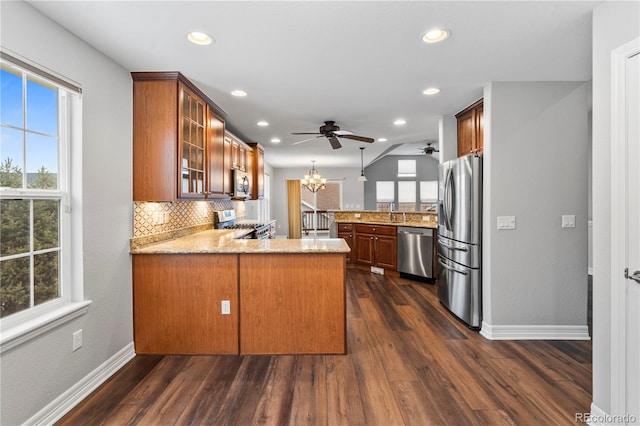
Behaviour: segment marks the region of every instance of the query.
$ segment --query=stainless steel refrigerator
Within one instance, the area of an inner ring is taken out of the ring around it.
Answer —
[[[439,272],[438,277],[438,296],[441,303],[471,328],[479,330],[482,319],[482,191],[482,157],[472,154],[439,164],[438,251]]]

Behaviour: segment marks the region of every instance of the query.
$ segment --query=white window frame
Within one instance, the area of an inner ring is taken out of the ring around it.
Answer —
[[[0,51],[2,60],[24,72],[58,87],[59,121],[59,147],[58,190],[14,188],[0,188],[0,197],[8,199],[45,199],[60,200],[59,220],[60,268],[59,274],[60,284],[60,297],[0,319],[0,354],[20,345],[87,312],[91,301],[84,300],[82,257],[82,204],[81,200],[82,164],[82,97],[79,85],[40,67],[14,53],[8,54],[4,51]],[[27,170],[23,171],[26,180]]]
[[[416,181],[397,181],[398,189],[398,211],[416,211]]]
[[[437,203],[438,199],[438,181],[436,180],[434,181],[420,181],[420,203]]]

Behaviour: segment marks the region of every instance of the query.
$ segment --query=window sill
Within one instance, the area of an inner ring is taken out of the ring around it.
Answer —
[[[2,330],[0,341],[0,355],[19,346],[61,325],[87,313],[90,305],[92,301],[84,301],[66,304],[59,308],[18,325]]]

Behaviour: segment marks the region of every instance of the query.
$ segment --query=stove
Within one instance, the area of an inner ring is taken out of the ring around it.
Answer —
[[[235,238],[252,239],[265,239],[270,238],[270,224],[251,220],[236,220],[236,215],[234,210],[225,210],[215,212],[214,219],[214,229],[226,229],[235,230],[236,234]]]

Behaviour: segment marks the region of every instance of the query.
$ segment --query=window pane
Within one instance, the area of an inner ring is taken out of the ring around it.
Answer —
[[[395,198],[395,181],[376,181],[376,202],[393,202]]]
[[[0,275],[2,278],[0,281],[0,317],[4,317],[30,307],[30,272],[29,257],[23,257],[15,259],[0,261]]]
[[[28,252],[31,248],[29,243],[30,237],[29,233],[30,214],[29,210],[30,200],[1,199],[0,202],[0,256],[6,256]],[[6,278],[2,275],[2,282]]]
[[[58,134],[58,96],[56,88],[41,81],[37,81],[33,77],[29,77],[27,81],[26,96],[26,120],[27,124],[26,129],[57,136]]]
[[[437,202],[438,196],[438,181],[420,181],[420,201],[424,203],[425,202]]]
[[[49,137],[33,134],[27,134],[27,151],[26,155],[27,185],[29,188],[50,189],[58,189],[58,140],[54,137]]]
[[[22,78],[20,73],[3,64],[0,73],[0,121],[5,124],[11,125],[16,127],[23,128],[22,99]]]
[[[22,188],[23,182],[22,183],[23,176],[22,175],[24,168],[23,143],[23,132],[21,131],[0,127],[0,186],[15,188]]]
[[[398,203],[415,203],[416,199],[416,181],[398,181]]]
[[[59,291],[59,260],[58,251],[40,254],[34,256],[34,303],[37,305],[56,298],[60,296]]]
[[[398,177],[409,177],[416,176],[416,160],[398,160]]]
[[[59,247],[59,200],[33,200],[34,229],[34,250],[40,250]]]

